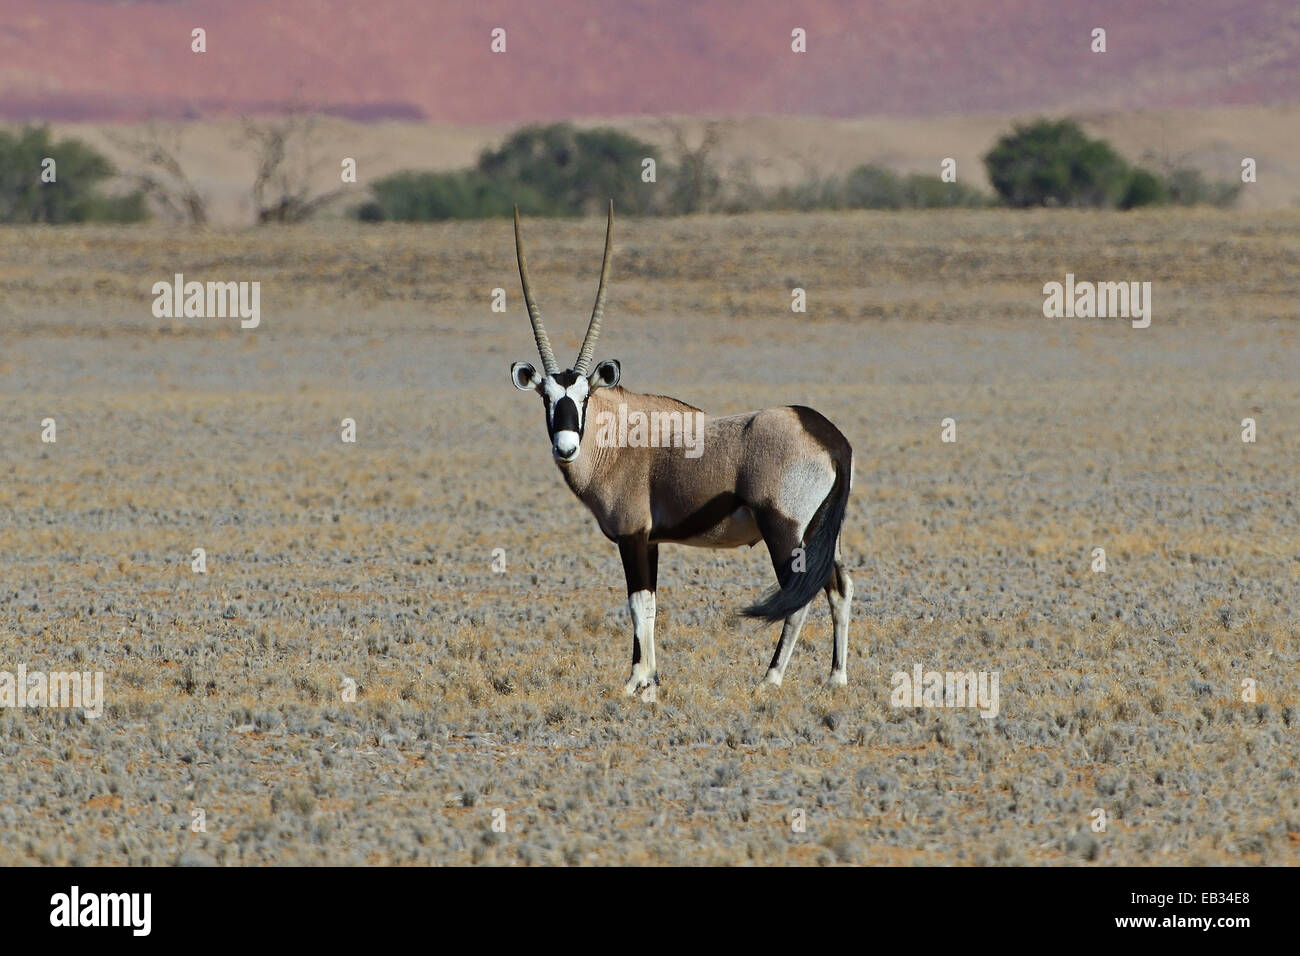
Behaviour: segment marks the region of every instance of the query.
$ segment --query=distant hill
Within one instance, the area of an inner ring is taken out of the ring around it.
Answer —
[[[304,105],[359,120],[394,119],[481,125],[559,118],[666,114],[930,117],[941,114],[1135,110],[1271,104],[1300,101],[1300,5],[1293,0],[1106,0],[1078,4],[1053,0],[800,0],[675,0],[608,3],[597,0],[435,0],[191,0],[4,0],[0,14],[0,119],[109,120],[210,117]],[[1090,31],[1106,28],[1108,53],[1089,52]],[[488,51],[493,27],[507,30],[507,53]],[[807,30],[808,53],[790,52],[792,28]],[[208,53],[190,52],[190,31],[205,28]]]

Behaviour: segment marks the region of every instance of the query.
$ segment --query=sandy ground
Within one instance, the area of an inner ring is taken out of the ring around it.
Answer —
[[[715,119],[684,117],[613,117],[578,121],[578,125],[613,125],[659,147],[668,160],[676,156],[675,135],[679,130],[692,149],[702,141],[706,124],[717,126],[718,142],[711,159],[726,175],[735,175],[741,165],[761,187],[802,182],[812,175],[841,175],[862,163],[876,163],[901,171],[938,175],[942,158],[956,159],[958,180],[991,192],[981,159],[999,137],[1036,116],[988,114],[912,119],[877,117],[841,120],[809,117],[758,117]],[[1244,187],[1238,206],[1251,210],[1296,208],[1300,199],[1300,103],[1282,106],[1076,114],[1088,134],[1106,139],[1128,160],[1160,169],[1167,165],[1197,167],[1212,181],[1239,181],[1243,156],[1257,160],[1257,181]],[[301,154],[294,153],[293,168],[313,170],[315,186],[322,191],[339,188],[342,158],[357,160],[356,196],[344,195],[330,212],[340,216],[365,198],[367,183],[402,169],[453,169],[473,165],[482,149],[499,146],[514,127],[395,122],[361,123],[322,117]],[[161,126],[164,141],[175,145],[184,168],[208,200],[214,222],[241,225],[252,223],[251,187],[255,162],[236,119]],[[52,126],[56,135],[84,138],[128,172],[137,168],[120,142],[140,139],[148,128],[140,124],[59,124]]]
[[[660,565],[658,702],[623,698],[631,643],[618,557],[550,462],[540,400],[510,387],[509,362],[536,359],[519,295],[508,223],[370,229],[343,224],[297,229],[195,234],[154,228],[0,230],[0,669],[103,671],[107,709],[97,721],[76,710],[0,710],[0,863],[769,863],[1294,864],[1300,860],[1298,761],[1300,350],[1295,310],[1300,218],[1296,213],[781,215],[618,222],[613,290],[599,356],[620,358],[626,388],[671,394],[718,414],[789,402],[811,404],[836,422],[856,447],[856,479],[843,541],[857,590],[847,689],[829,690],[830,619],[819,601],[780,691],[756,692],[778,630],[733,620],[772,578],[764,549],[717,552],[665,548]],[[576,353],[599,267],[600,223],[530,222],[531,265],[558,352]],[[172,276],[262,282],[262,326],[245,332],[231,319],[154,319],[149,287]],[[1043,318],[1041,287],[1069,272],[1083,279],[1152,281],[1153,322]],[[1000,712],[891,706],[892,674],[914,668],[998,673]],[[808,315],[789,311],[792,287],[808,289]],[[509,314],[490,311],[492,288],[506,288]],[[357,420],[357,444],[340,441],[342,418]],[[207,574],[191,572],[191,550],[207,549]],[[939,440],[944,417],[957,421],[957,443]],[[1257,443],[1240,441],[1244,417],[1257,420]],[[57,421],[57,443],[39,440],[45,417]],[[1107,571],[1090,570],[1096,547],[1106,549]]]

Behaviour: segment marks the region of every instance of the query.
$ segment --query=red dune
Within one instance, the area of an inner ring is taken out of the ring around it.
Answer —
[[[1213,0],[1192,5],[1133,0],[1071,5],[1045,0],[995,0],[957,5],[947,0],[814,0],[796,5],[768,0],[610,4],[563,0],[541,4],[504,0],[452,6],[423,0],[282,0],[273,5],[247,0],[124,3],[89,0],[7,0],[0,30],[0,116],[11,119],[111,120],[196,118],[306,106],[360,119],[399,118],[477,124],[648,113],[932,116],[945,113],[1142,109],[1272,104],[1300,99],[1300,21],[1291,0]],[[807,30],[807,54],[792,53],[789,36],[795,26]],[[489,35],[495,26],[507,30],[507,52],[492,54]],[[1091,30],[1107,29],[1107,53],[1089,51]],[[207,53],[191,53],[191,29],[207,33]]]

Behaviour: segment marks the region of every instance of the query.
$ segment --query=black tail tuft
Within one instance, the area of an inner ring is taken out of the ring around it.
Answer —
[[[741,613],[748,617],[760,618],[770,622],[780,621],[807,605],[828,582],[834,569],[836,545],[845,514],[849,492],[850,464],[837,462],[835,479],[832,488],[810,521],[805,536],[805,569],[801,572],[792,571],[793,558],[786,561],[778,574],[779,586],[758,602],[743,609]]]

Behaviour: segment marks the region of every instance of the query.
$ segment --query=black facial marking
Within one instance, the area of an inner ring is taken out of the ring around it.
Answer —
[[[562,431],[568,431],[579,432],[579,419],[576,404],[572,398],[565,396],[556,403],[552,419],[552,434]]]
[[[558,373],[553,376],[554,380],[561,386],[566,389],[575,384],[578,378],[578,374],[573,370],[569,370]]]

